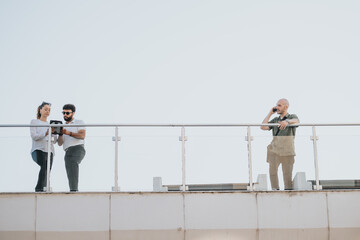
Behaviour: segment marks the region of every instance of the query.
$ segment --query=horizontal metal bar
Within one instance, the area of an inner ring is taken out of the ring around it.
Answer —
[[[271,124],[255,124],[245,123],[243,124],[71,124],[71,127],[249,127],[274,126],[279,125],[275,123]],[[337,126],[360,126],[360,123],[300,123],[298,124],[291,124],[292,127],[303,126],[330,126],[328,127]],[[0,124],[0,127],[51,127],[69,127],[69,124]]]
[[[225,184],[188,184],[187,186],[189,191],[247,191],[248,189],[249,183],[227,183]],[[182,191],[182,185],[164,185],[164,187],[168,187],[168,191]]]

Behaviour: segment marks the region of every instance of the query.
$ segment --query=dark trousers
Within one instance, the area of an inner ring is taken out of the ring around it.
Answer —
[[[84,146],[85,145],[78,145],[70,147],[69,147],[66,151],[64,159],[65,159],[65,166],[66,168],[69,185],[70,191],[78,191],[79,173],[79,165],[83,159],[86,153]]]
[[[47,161],[48,153],[40,150],[34,150],[36,151],[32,152],[32,157],[35,162],[40,166],[40,170],[39,172],[37,186],[36,184],[35,191],[38,192],[42,192],[44,191],[44,187],[46,187],[47,173]],[[50,159],[50,169],[51,169],[53,161],[53,155],[51,152]]]

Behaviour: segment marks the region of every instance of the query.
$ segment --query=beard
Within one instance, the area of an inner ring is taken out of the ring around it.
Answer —
[[[70,122],[72,120],[72,116],[66,117],[68,116],[64,116],[64,120],[67,122]]]

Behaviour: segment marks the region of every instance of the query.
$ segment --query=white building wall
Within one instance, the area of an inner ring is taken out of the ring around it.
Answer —
[[[0,194],[0,239],[54,240],[63,239],[92,239],[97,240],[107,239],[185,240],[232,240],[239,239],[260,240],[281,239],[334,240],[360,240],[360,191],[290,191],[278,191],[276,192],[229,192],[145,193],[47,193]]]
[[[87,233],[86,239],[109,239],[109,230],[110,223],[109,219],[110,213],[110,208],[109,195],[105,194],[41,194],[37,196],[36,223],[37,221],[36,227],[37,239],[50,239],[56,232],[56,239],[66,239],[64,237],[80,231],[82,234]]]
[[[36,194],[0,194],[0,240],[15,239],[24,239],[35,240],[36,213]]]

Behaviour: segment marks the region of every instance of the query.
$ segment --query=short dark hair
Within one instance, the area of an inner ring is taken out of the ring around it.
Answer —
[[[63,106],[63,110],[67,109],[68,110],[69,109],[73,111],[71,112],[75,112],[76,111],[76,107],[72,104],[66,104]]]

